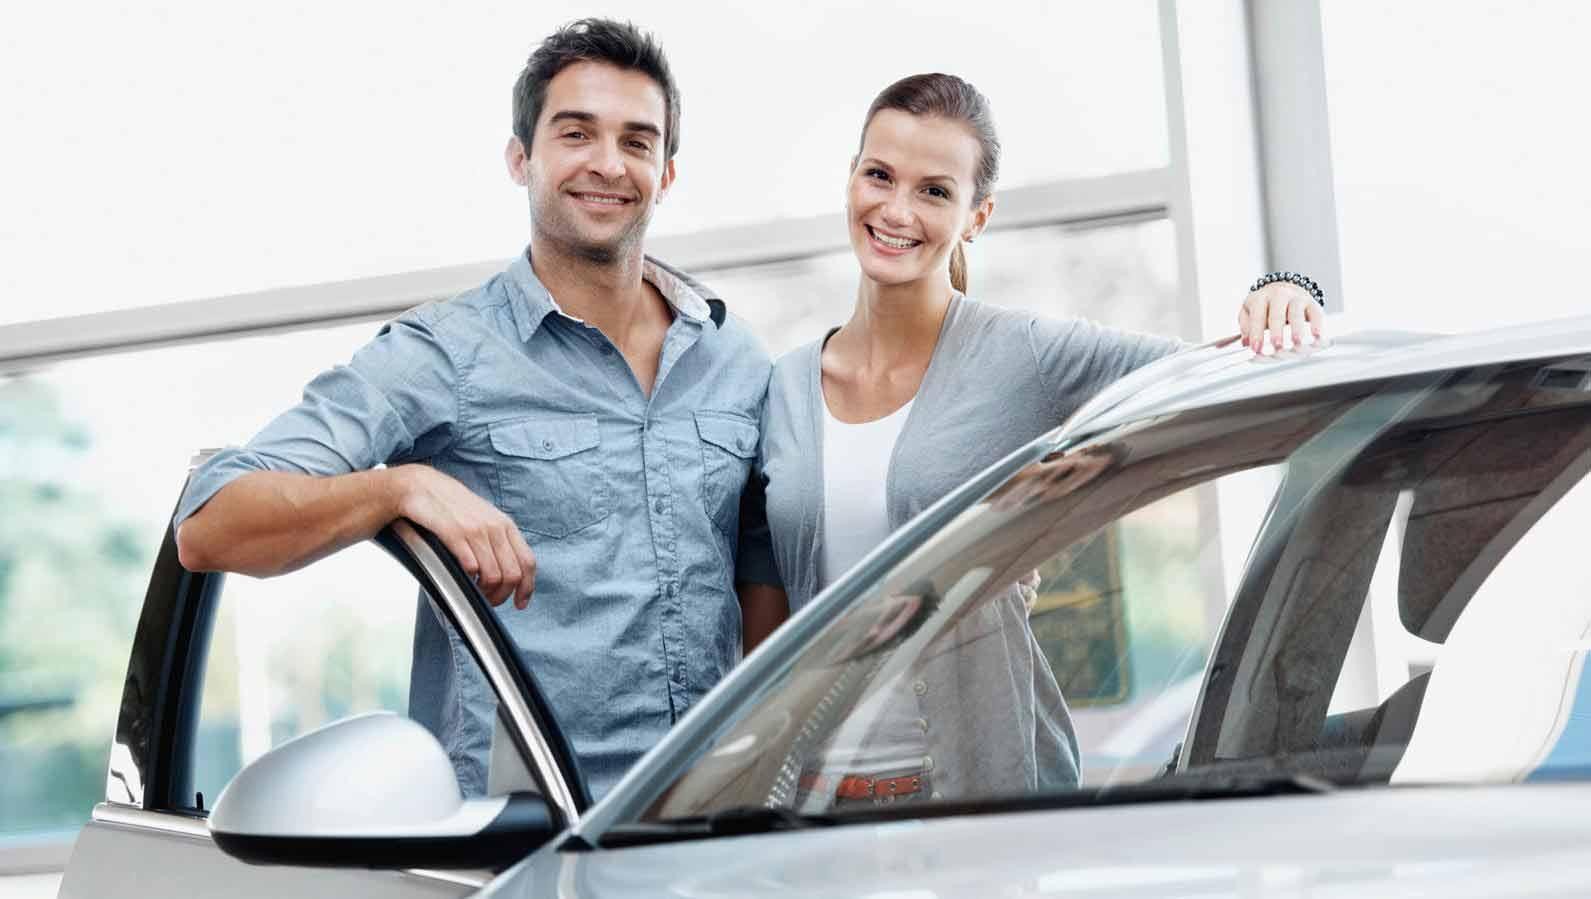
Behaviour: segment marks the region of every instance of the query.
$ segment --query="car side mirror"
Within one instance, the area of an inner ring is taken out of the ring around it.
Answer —
[[[503,868],[560,833],[561,826],[544,797],[524,792],[490,798],[464,799],[448,756],[434,736],[413,720],[388,713],[374,713],[341,720],[281,744],[242,769],[219,795],[207,822],[216,845],[229,855],[254,864],[387,869],[430,868]]]

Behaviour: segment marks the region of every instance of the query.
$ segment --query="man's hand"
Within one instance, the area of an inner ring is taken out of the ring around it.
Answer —
[[[525,609],[536,584],[536,558],[511,518],[451,477],[427,466],[415,464],[391,469],[397,490],[396,505],[399,514],[432,531],[457,559],[465,572],[475,579],[480,591],[495,606],[513,596],[516,609]]]
[[[1324,313],[1317,302],[1301,287],[1286,281],[1276,281],[1248,294],[1241,306],[1238,317],[1239,332],[1245,345],[1256,353],[1262,353],[1268,336],[1270,345],[1277,351],[1283,348],[1285,331],[1291,331],[1294,349],[1305,347],[1306,328],[1316,344],[1323,342]]]

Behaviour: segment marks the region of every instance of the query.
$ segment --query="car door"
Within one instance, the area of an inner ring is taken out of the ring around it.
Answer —
[[[212,839],[205,820],[217,791],[243,763],[286,738],[345,715],[376,709],[403,712],[407,693],[393,677],[344,677],[348,669],[403,670],[413,645],[390,620],[434,614],[448,631],[456,666],[476,666],[497,701],[497,726],[492,743],[487,795],[532,790],[543,796],[560,827],[574,820],[588,803],[571,755],[533,681],[495,621],[495,614],[437,539],[406,522],[395,522],[375,539],[286,576],[265,581],[184,570],[178,561],[173,530],[168,528],[153,571],[134,640],[107,774],[106,793],[78,838],[62,881],[60,896],[125,896],[458,896],[488,881],[491,871],[395,871],[250,865],[224,854]],[[357,636],[392,630],[378,652],[361,652],[358,641],[327,639],[339,629]],[[316,683],[348,686],[319,691],[331,695],[315,700]]]

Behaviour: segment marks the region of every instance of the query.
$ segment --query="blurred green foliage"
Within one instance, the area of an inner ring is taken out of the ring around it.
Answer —
[[[70,419],[53,389],[35,378],[0,379],[0,510],[0,643],[0,834],[73,827],[85,821],[94,803],[102,798],[109,745],[131,638],[156,545],[154,539],[123,519],[97,495],[72,483],[72,473],[83,464],[94,439],[85,426]]]

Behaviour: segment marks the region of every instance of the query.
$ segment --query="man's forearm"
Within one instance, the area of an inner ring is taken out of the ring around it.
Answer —
[[[400,515],[404,471],[397,467],[326,477],[277,472],[253,472],[228,483],[196,513],[178,526],[177,541],[180,562],[190,570],[223,570],[264,577],[293,570],[371,536]]]

